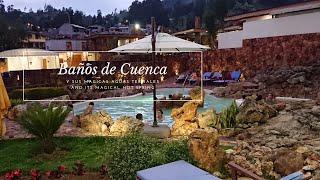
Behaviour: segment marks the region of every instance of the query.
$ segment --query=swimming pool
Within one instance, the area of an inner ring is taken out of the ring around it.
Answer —
[[[115,119],[123,115],[135,117],[139,113],[143,114],[144,120],[148,123],[152,123],[153,119],[153,97],[152,92],[144,96],[140,95],[111,99],[114,101],[96,101],[95,103],[94,110],[97,111],[105,110]],[[204,107],[198,109],[198,113],[210,108],[215,108],[217,112],[220,112],[223,108],[228,107],[231,103],[233,99],[217,98],[209,94],[211,92],[206,90],[205,100],[204,103]],[[187,96],[190,89],[188,88],[164,88],[162,89],[157,89],[157,97],[160,98],[164,96],[168,97],[170,94],[174,94],[181,93],[186,96]],[[79,114],[83,112],[87,106],[89,102],[82,102],[80,103],[74,104],[74,113]],[[165,117],[165,119],[163,123],[168,124],[171,128],[173,121],[170,115],[171,113],[171,109],[163,110]],[[118,101],[120,100],[128,100],[130,101]]]

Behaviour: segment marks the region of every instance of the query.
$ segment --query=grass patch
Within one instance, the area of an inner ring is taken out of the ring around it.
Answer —
[[[73,166],[75,162],[79,160],[84,162],[88,170],[93,171],[97,171],[101,165],[105,162],[105,153],[104,149],[105,143],[105,138],[101,137],[80,138],[74,137],[65,137],[61,138],[55,138],[58,148],[54,153],[50,155],[46,154],[39,154],[40,150],[39,143],[36,139],[24,139],[12,140],[0,141],[0,157],[1,161],[0,166],[0,174],[15,169],[22,169],[25,173],[32,169],[38,169],[43,172],[44,171],[52,170],[56,169],[60,165],[64,165],[69,168],[70,171]]]
[[[32,169],[38,169],[42,172],[56,169],[59,165],[63,165],[67,167],[67,171],[71,171],[76,161],[81,161],[85,164],[86,170],[90,171],[97,172],[102,164],[107,164],[110,173],[111,179],[135,179],[135,175],[138,170],[149,168],[159,165],[179,160],[185,160],[191,163],[195,163],[189,155],[189,153],[186,140],[165,141],[152,138],[137,134],[123,137],[88,137],[84,138],[74,137],[67,137],[55,138],[54,140],[57,145],[56,151],[52,154],[41,154],[41,148],[36,139],[24,139],[0,141],[0,174],[16,169],[22,169],[24,173],[28,173]]]
[[[65,88],[49,87],[42,87],[40,88],[35,88],[25,89],[25,99],[30,100],[35,100],[51,98],[62,96],[67,94],[67,92],[63,89]],[[10,99],[23,99],[23,90],[21,89],[18,89],[11,91],[9,94]]]

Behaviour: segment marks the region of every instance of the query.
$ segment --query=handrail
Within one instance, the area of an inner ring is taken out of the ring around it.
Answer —
[[[228,163],[228,165],[231,171],[232,176],[232,180],[236,180],[238,179],[238,175],[242,175],[253,179],[254,180],[263,180],[265,179],[261,177],[241,167],[233,162],[229,162],[231,163]]]
[[[187,75],[183,83],[183,87],[184,87],[186,82],[189,77],[189,75]]]

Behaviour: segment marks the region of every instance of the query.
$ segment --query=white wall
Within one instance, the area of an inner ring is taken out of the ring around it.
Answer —
[[[28,62],[27,57],[9,57],[8,59],[7,57],[8,71],[20,71],[24,69],[27,69],[28,67]]]
[[[243,31],[231,31],[233,32],[219,33],[217,37],[218,41],[218,47],[219,49],[234,48],[238,48],[242,47],[243,41]]]
[[[72,50],[75,51],[80,51],[85,50],[82,47],[82,42],[87,42],[84,40],[72,40],[64,39],[58,40],[52,39],[50,40],[46,40],[46,50],[55,51],[66,51],[67,49],[66,43],[69,42],[73,43],[72,44]]]
[[[313,12],[315,13],[304,14],[285,17],[270,19],[254,21],[246,22],[243,25],[243,31],[238,31],[222,33],[218,33],[218,49],[237,48],[242,47],[242,41],[245,39],[263,38],[270,37],[292,35],[301,34],[316,33],[320,32],[320,12]],[[239,41],[241,41],[241,47],[239,42]]]
[[[59,60],[58,56],[30,56],[26,57],[8,57],[7,60],[8,67],[8,71],[22,71],[23,69],[26,70],[35,70],[44,69],[43,59],[46,59],[47,63],[47,69],[58,69],[59,67]]]
[[[320,12],[314,12],[316,13],[304,14],[298,15],[285,17],[258,21],[247,22],[243,24],[244,34],[243,38],[246,39],[260,38],[269,37],[281,36],[290,35],[300,34],[315,33],[320,32]]]

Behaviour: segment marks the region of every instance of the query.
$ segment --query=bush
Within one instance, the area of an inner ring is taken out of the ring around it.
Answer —
[[[236,121],[236,117],[239,112],[239,108],[237,106],[235,101],[233,101],[231,105],[227,108],[223,109],[222,111],[218,116],[217,121],[213,124],[212,125],[213,127],[221,129],[227,128],[231,128],[235,127],[237,123]]]
[[[10,99],[11,105],[13,107],[17,105],[24,104],[25,102],[21,99]]]
[[[138,134],[128,136],[110,139],[109,137],[106,141],[113,141],[106,144],[106,161],[108,168],[110,177],[113,179],[120,180],[125,179],[130,180],[130,179],[134,180],[136,176],[137,171],[149,168],[168,163],[179,160],[184,160],[192,162],[192,160],[189,154],[187,143],[185,140],[181,141],[163,141],[142,135]]]
[[[70,111],[68,108],[58,107],[56,108],[50,107],[47,109],[45,109],[39,106],[34,106],[28,110],[18,119],[18,123],[27,131],[31,134],[35,136],[40,140],[42,149],[45,153],[51,154],[55,149],[55,145],[53,141],[53,136],[60,127],[64,122],[66,118]]]
[[[47,87],[45,88],[37,88],[25,89],[25,99],[30,100],[36,100],[43,99],[52,98],[64,95],[68,94],[67,93],[63,88],[57,88]],[[16,90],[15,90],[8,94],[11,99],[23,99],[23,91],[22,89],[18,89]]]

